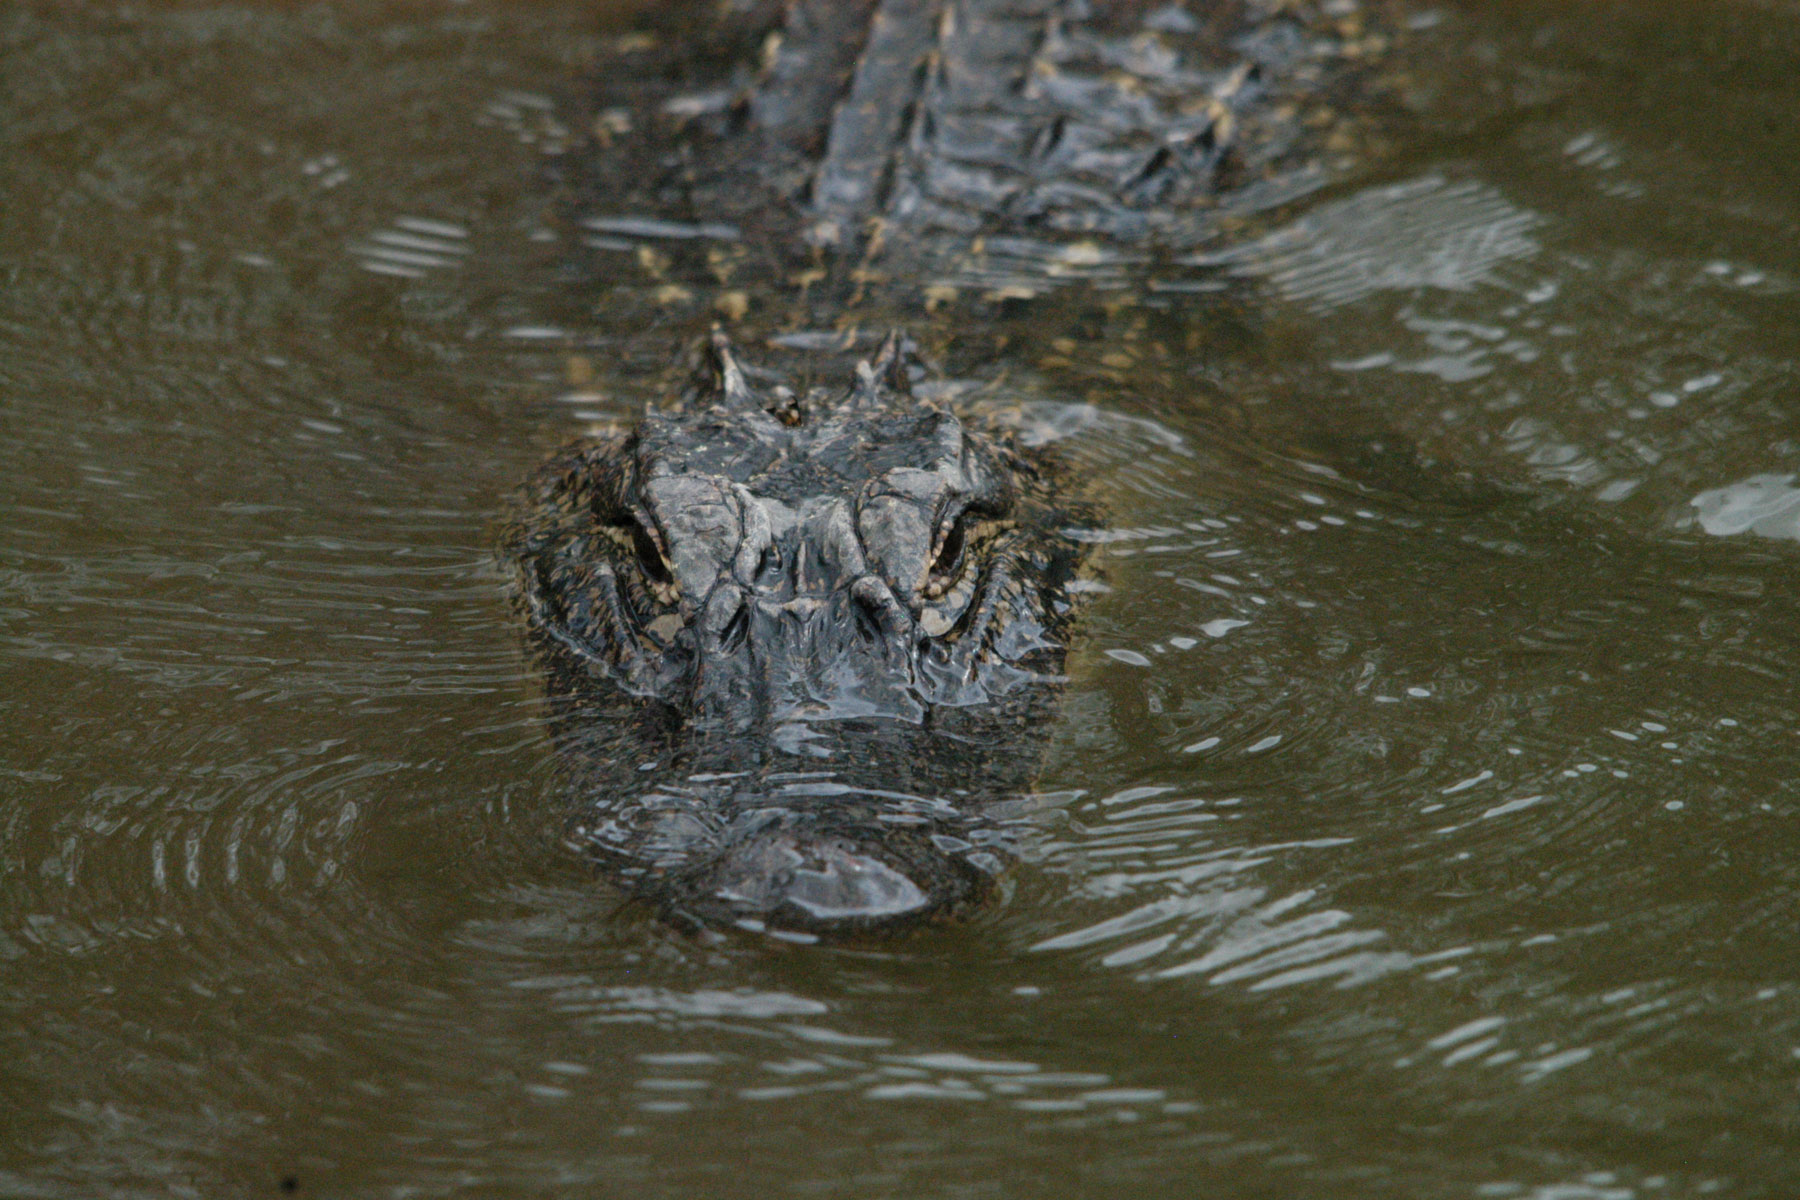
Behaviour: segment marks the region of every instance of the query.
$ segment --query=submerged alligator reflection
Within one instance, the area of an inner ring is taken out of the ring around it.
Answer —
[[[688,393],[629,433],[571,445],[541,469],[506,540],[519,600],[557,701],[556,740],[577,772],[582,802],[575,837],[629,891],[679,920],[831,933],[885,928],[954,913],[988,895],[1007,854],[993,804],[1026,785],[1061,680],[1070,578],[1080,556],[1069,513],[1051,498],[1051,464],[911,391],[916,362],[903,338],[892,334],[845,391],[751,386],[723,334],[714,334]]]

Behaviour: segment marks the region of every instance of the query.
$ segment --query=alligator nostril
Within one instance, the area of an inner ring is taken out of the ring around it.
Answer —
[[[696,628],[701,646],[709,655],[715,653],[729,657],[741,648],[747,637],[750,625],[749,598],[742,589],[734,585],[721,585],[709,599]]]
[[[734,653],[741,648],[748,635],[750,622],[748,605],[741,603],[720,631],[718,640],[721,650],[727,653]]]
[[[867,644],[874,645],[881,641],[883,627],[880,610],[863,596],[853,596],[854,625],[859,636]]]
[[[851,586],[850,590],[859,634],[870,643],[876,643],[906,634],[912,623],[910,617],[893,593],[883,582],[866,575]]]

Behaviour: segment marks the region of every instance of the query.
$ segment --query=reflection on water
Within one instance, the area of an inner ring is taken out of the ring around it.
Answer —
[[[1421,8],[1381,95],[1401,98],[1385,157],[1277,198],[1236,249],[1160,266],[1148,246],[999,238],[959,270],[997,288],[1055,277],[1054,295],[904,312],[950,365],[945,392],[1053,448],[1102,507],[1086,626],[1052,762],[1015,812],[1022,855],[1001,902],[963,926],[867,947],[680,935],[615,896],[558,843],[570,802],[492,557],[505,498],[551,445],[656,395],[674,350],[724,313],[800,348],[837,341],[755,265],[755,230],[620,202],[559,209],[535,182],[581,145],[583,68],[622,35],[605,17],[489,4],[287,11],[16,6],[0,17],[0,147],[0,1004],[0,1193],[23,1196],[524,1194],[1045,1193],[1167,1194],[1605,1198],[1791,1193],[1799,1116],[1800,742],[1791,682],[1800,671],[1792,325],[1797,29],[1752,5],[1465,4]],[[595,136],[630,137],[630,115],[607,109]]]
[[[1516,208],[1497,192],[1471,180],[1454,183],[1432,174],[1400,184],[1378,187],[1339,202],[1321,205],[1276,232],[1243,247],[1214,257],[1262,278],[1285,297],[1324,310],[1359,300],[1381,291],[1409,292],[1423,288],[1464,291],[1493,280],[1495,269],[1504,262],[1531,258],[1540,248],[1530,234],[1542,218]]]
[[[1767,538],[1800,539],[1800,490],[1793,487],[1795,474],[1757,475],[1726,486],[1702,492],[1691,500],[1699,526],[1706,532],[1718,536],[1728,536],[1748,531]]]

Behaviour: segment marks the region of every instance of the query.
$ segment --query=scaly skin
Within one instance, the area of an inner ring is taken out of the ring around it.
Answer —
[[[1005,857],[1004,838],[984,806],[1025,786],[1059,686],[1069,603],[1064,588],[1079,558],[1067,515],[1051,502],[1044,464],[911,391],[912,358],[902,338],[893,335],[842,394],[752,389],[722,335],[715,334],[690,394],[625,435],[571,445],[539,470],[505,547],[516,570],[516,594],[564,710],[557,738],[575,764],[585,805],[574,839],[630,891],[676,917],[832,933],[890,927],[959,911],[988,893]]]
[[[1066,633],[1066,583],[1079,555],[1040,461],[909,392],[910,359],[894,338],[842,394],[754,389],[722,340],[690,394],[625,435],[571,446],[540,470],[508,542],[519,598],[559,702],[557,733],[583,803],[575,840],[629,890],[669,913],[705,923],[747,921],[817,932],[900,926],[963,909],[990,891],[1006,841],[991,804],[1026,787],[1054,707]],[[1183,7],[1155,0],[773,0],[692,10],[605,72],[602,129],[583,157],[588,226],[608,256],[644,235],[640,266],[677,299],[741,273],[800,285],[798,324],[846,326],[874,312],[973,295],[1018,300],[1071,284],[1116,294],[1152,275],[1170,295],[1211,277],[1210,255],[1228,229],[1325,183],[1358,134],[1328,104],[1344,80],[1379,60],[1387,36],[1323,0],[1227,0]]]

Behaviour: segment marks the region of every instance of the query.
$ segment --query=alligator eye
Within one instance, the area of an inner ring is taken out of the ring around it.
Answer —
[[[634,520],[628,524],[639,567],[647,578],[655,584],[666,586],[674,582],[673,577],[660,549],[654,539],[641,523]]]
[[[942,533],[930,567],[928,588],[934,592],[941,591],[954,581],[961,565],[965,547],[964,521],[960,517]]]

